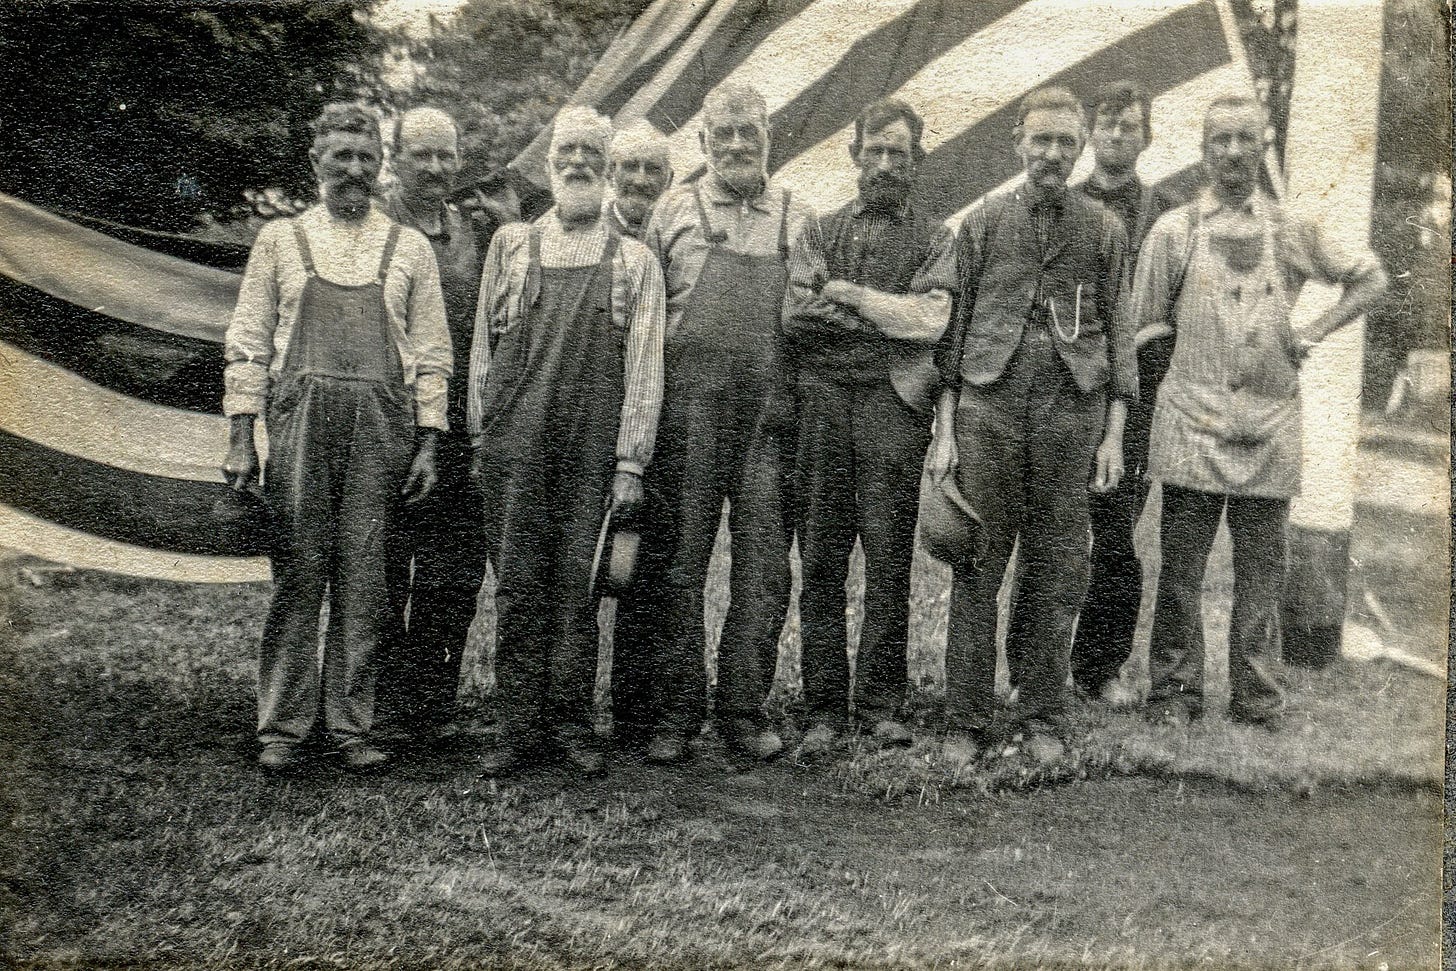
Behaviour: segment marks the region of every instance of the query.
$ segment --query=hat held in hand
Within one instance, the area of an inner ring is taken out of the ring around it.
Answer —
[[[960,491],[954,475],[947,475],[941,480],[931,482],[922,497],[919,515],[920,540],[930,555],[955,569],[967,568],[983,553],[985,540],[981,517]]]
[[[598,536],[592,563],[588,598],[593,601],[600,597],[619,597],[630,589],[634,577],[641,535],[616,508],[614,504],[609,504]]]

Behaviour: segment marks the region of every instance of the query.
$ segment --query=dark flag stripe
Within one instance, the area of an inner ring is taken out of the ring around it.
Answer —
[[[143,475],[84,460],[39,445],[0,430],[0,502],[66,528],[134,545],[197,555],[251,556],[264,554],[264,524],[258,520],[242,521],[225,516],[235,498],[226,485]]]
[[[770,171],[845,128],[863,106],[894,92],[926,66],[1020,5],[1025,0],[924,0],[907,13],[858,39],[837,66],[772,115],[773,141],[769,163]]]
[[[1098,84],[1110,79],[1131,78],[1142,84],[1153,97],[1228,63],[1231,55],[1225,45],[1210,47],[1209,36],[1223,37],[1216,8],[1210,2],[1188,8],[1097,52],[1070,69],[1047,79],[1046,83],[1069,87],[1083,97]],[[1012,138],[1016,106],[1009,102],[961,133],[936,147],[925,161],[918,176],[917,197],[925,212],[940,220],[998,186],[1021,167]]]
[[[206,413],[221,414],[224,361],[220,344],[169,334],[93,312],[0,276],[0,339],[109,389],[154,404]]]

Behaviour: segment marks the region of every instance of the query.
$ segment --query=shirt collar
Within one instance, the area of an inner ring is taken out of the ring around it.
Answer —
[[[1061,190],[1048,196],[1039,197],[1023,184],[1016,189],[1016,195],[1024,204],[1028,212],[1043,211],[1059,212],[1064,208],[1067,196],[1067,187],[1063,186]]]
[[[416,223],[413,214],[403,201],[402,194],[396,189],[385,194],[382,201],[382,207],[387,215],[396,222],[419,231],[428,238],[442,240],[448,244],[452,237],[452,222],[457,212],[450,203],[442,203],[441,208],[440,231],[434,234],[428,233]]]
[[[1199,215],[1205,218],[1221,213],[1244,213],[1261,217],[1267,213],[1270,201],[1266,198],[1262,190],[1256,188],[1242,206],[1231,206],[1226,204],[1216,195],[1211,187],[1206,187],[1201,190],[1198,199]]]
[[[850,208],[851,216],[855,218],[863,218],[867,216],[884,215],[880,213],[869,213],[861,196],[856,196]],[[913,212],[911,200],[907,197],[896,212],[890,215],[893,222],[902,222]]]
[[[757,196],[746,200],[720,184],[716,176],[709,170],[698,182],[704,198],[710,205],[721,206],[746,205],[761,212],[768,213],[773,211],[767,201],[776,195],[779,191],[771,179],[766,179],[763,191]]]

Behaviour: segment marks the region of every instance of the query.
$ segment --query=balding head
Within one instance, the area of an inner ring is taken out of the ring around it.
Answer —
[[[437,205],[450,195],[460,168],[457,127],[451,116],[437,108],[422,106],[405,111],[395,121],[392,162],[394,173],[404,197],[414,205]]]
[[[702,112],[705,130],[715,116],[727,113],[750,116],[758,120],[767,132],[768,126],[768,112],[765,98],[757,89],[747,84],[735,83],[724,83],[711,90],[704,99]]]
[[[649,123],[642,121],[625,128],[614,137],[611,144],[609,173],[616,199],[617,212],[634,231],[643,226],[656,201],[671,183],[673,175],[668,140]]]
[[[553,123],[549,150],[554,154],[563,144],[586,145],[592,146],[604,160],[613,135],[613,124],[607,117],[587,106],[568,106],[559,111]]]

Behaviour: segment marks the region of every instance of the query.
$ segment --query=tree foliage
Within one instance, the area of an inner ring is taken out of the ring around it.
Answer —
[[[240,202],[245,187],[275,186],[303,194],[312,182],[307,163],[308,121],[327,99],[378,93],[381,41],[365,16],[375,0],[275,0],[266,4],[173,0],[167,3],[47,3],[36,0],[9,0],[0,6],[0,189],[44,206],[157,229],[184,229],[200,213],[222,214]]]

